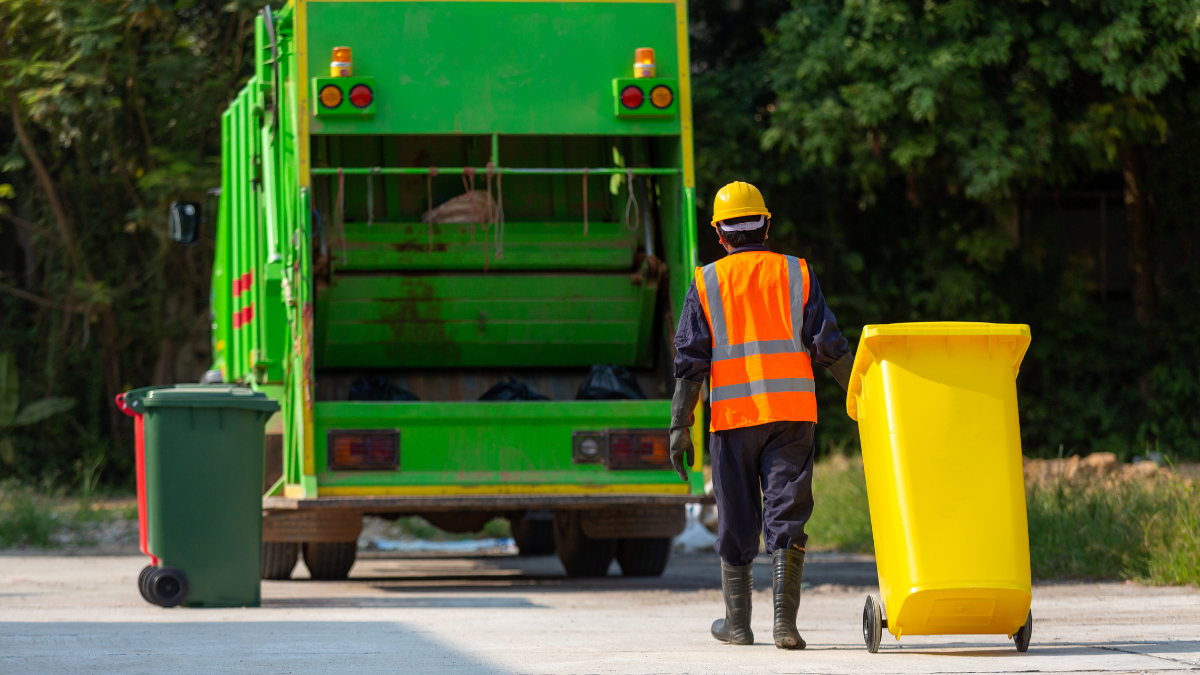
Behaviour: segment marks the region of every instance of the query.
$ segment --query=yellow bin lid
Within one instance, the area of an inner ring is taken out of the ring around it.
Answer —
[[[1030,327],[1024,324],[1003,324],[976,322],[916,322],[864,326],[855,358],[846,400],[847,413],[854,421],[858,419],[858,398],[862,392],[862,378],[875,361],[876,343],[883,339],[918,337],[946,337],[948,345],[951,338],[972,337],[989,337],[989,345],[1005,346],[1004,352],[1013,356],[1013,373],[1015,377],[1031,340]]]

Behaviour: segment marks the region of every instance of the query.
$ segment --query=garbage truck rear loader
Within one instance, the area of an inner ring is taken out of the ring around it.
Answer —
[[[667,430],[672,379],[670,338],[697,258],[685,2],[295,1],[256,20],[255,74],[222,116],[223,169],[212,289],[214,365],[226,382],[244,382],[281,400],[283,408],[267,429],[263,575],[287,578],[301,552],[314,577],[341,578],[349,572],[364,513],[391,517],[418,514],[448,531],[474,531],[496,515],[510,518],[519,544],[526,552],[556,550],[570,575],[604,575],[615,556],[625,574],[660,575],[684,519],[683,506],[704,494],[699,471],[685,484],[669,467]],[[593,366],[622,366],[635,380],[618,399],[581,387]]]

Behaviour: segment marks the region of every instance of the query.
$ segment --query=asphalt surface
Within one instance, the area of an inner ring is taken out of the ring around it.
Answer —
[[[755,646],[737,647],[717,643],[708,634],[710,622],[722,614],[717,558],[708,554],[676,555],[663,578],[568,580],[555,558],[363,558],[347,582],[264,582],[262,608],[164,610],[144,603],[134,585],[145,558],[132,556],[88,557],[0,555],[0,673],[355,673],[547,673],[822,673],[1177,672],[1200,671],[1200,591],[1193,588],[1150,588],[1132,584],[1052,584],[1035,586],[1033,646],[1021,655],[1004,636],[907,637],[898,643],[886,633],[879,654],[866,653],[860,632],[864,595],[875,590],[875,569],[870,558],[810,554],[799,624],[810,647],[800,653],[775,650],[770,635],[769,565],[765,559],[756,567]]]

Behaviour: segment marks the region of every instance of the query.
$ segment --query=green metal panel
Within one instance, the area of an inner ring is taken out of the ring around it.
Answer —
[[[661,484],[679,481],[674,471],[650,470],[611,471],[598,464],[572,464],[572,435],[573,431],[633,428],[666,428],[670,418],[670,402],[665,400],[629,401],[399,403],[335,402],[316,403],[315,412],[318,477],[322,486],[418,486],[422,485],[569,484],[599,485],[640,483]],[[326,432],[331,429],[400,429],[401,455],[399,471],[327,471]]]
[[[323,350],[319,353],[318,367],[396,368],[401,367],[558,366],[586,366],[598,363],[636,365],[642,327],[643,287],[627,274],[592,275],[544,274],[496,275],[445,275],[425,276],[339,275],[330,287],[327,302]]]
[[[280,59],[273,64],[262,20],[256,20],[255,74],[224,116],[221,221],[214,272],[214,357],[230,379],[284,389],[284,470],[289,489],[314,496],[317,484],[352,486],[559,484],[674,483],[673,472],[613,472],[569,463],[570,430],[591,428],[662,427],[669,415],[667,401],[617,402],[356,404],[312,402],[316,368],[579,367],[602,362],[648,366],[662,336],[650,333],[655,325],[671,329],[695,262],[694,193],[677,173],[685,150],[679,119],[617,118],[612,81],[631,76],[634,48],[654,46],[662,79],[679,78],[676,4],[631,2],[320,2],[307,5],[307,79],[298,82],[292,5],[275,15]],[[656,266],[642,262],[647,241],[641,221],[625,231],[626,186],[609,193],[609,176],[592,173],[587,180],[589,235],[582,234],[584,179],[579,175],[503,175],[507,234],[502,259],[484,253],[482,227],[472,242],[469,225],[437,225],[431,248],[428,227],[417,221],[429,205],[427,184],[435,206],[462,193],[462,175],[397,175],[385,169],[482,166],[490,160],[507,169],[534,167],[659,167],[669,171],[652,179],[656,257],[666,262],[670,292],[659,294]],[[399,472],[324,474],[324,429],[391,425],[402,429],[403,461]],[[376,113],[371,119],[331,120],[314,116],[315,100],[300,120],[300,96],[311,97],[314,78],[325,78],[334,45],[353,47],[356,75],[375,79]],[[333,176],[300,176],[299,151],[311,151],[313,167],[385,167],[384,174],[347,176],[345,262],[332,226]],[[314,276],[313,208],[322,212],[329,257]],[[366,180],[373,182],[374,213],[367,213]],[[248,285],[234,296],[234,281],[245,279]],[[279,96],[278,116],[267,103]]]
[[[678,115],[663,119],[618,119],[614,113],[612,79],[633,76],[634,49],[644,46],[656,49],[657,74],[666,79],[679,77],[674,3],[597,2],[324,2],[308,4],[308,66],[311,77],[327,74],[333,46],[352,47],[355,74],[377,79],[375,118],[357,121],[312,118],[312,134],[442,134],[449,133],[558,134],[680,134]]]
[[[502,258],[495,257],[495,231],[486,233],[477,224],[474,236],[469,224],[390,223],[377,221],[369,227],[366,223],[347,223],[345,227],[345,246],[334,245],[333,264],[337,270],[450,270],[483,269],[486,254],[490,270],[529,270],[534,269],[631,271],[638,241],[621,223],[590,222],[588,237],[583,237],[580,223],[508,223],[505,229]]]

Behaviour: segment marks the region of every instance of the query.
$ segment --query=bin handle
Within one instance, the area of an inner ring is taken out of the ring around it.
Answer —
[[[131,417],[137,417],[138,413],[131,409],[125,400],[125,393],[116,395],[115,400],[116,405],[122,412]]]

